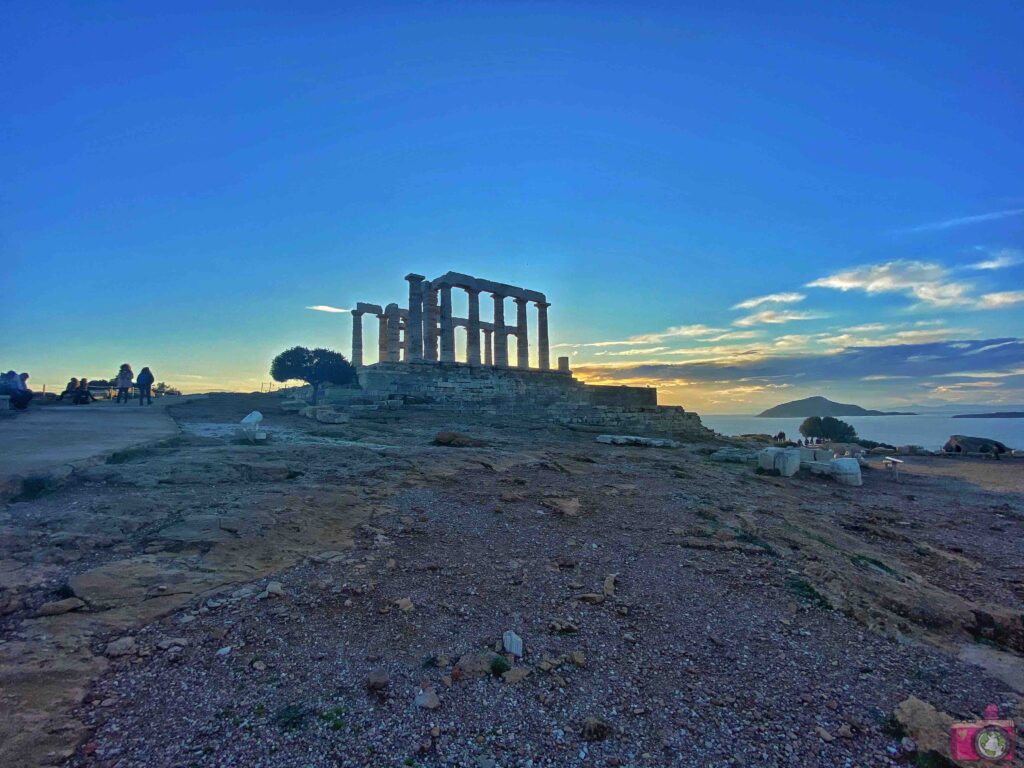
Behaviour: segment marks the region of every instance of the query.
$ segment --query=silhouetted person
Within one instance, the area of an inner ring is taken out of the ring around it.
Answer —
[[[58,400],[64,400],[66,396],[67,398],[72,399],[78,386],[78,379],[73,377],[69,381],[64,390],[58,398]]]
[[[155,378],[148,367],[144,367],[140,372],[136,380],[136,385],[139,391],[140,407],[146,401],[150,406],[152,403],[152,398],[151,391]]]
[[[95,401],[96,398],[93,396],[89,390],[89,381],[85,378],[81,378],[74,395],[73,404],[89,404]]]
[[[117,402],[120,403],[123,396],[123,402],[127,404],[130,399],[131,391],[133,384],[133,372],[129,364],[125,363],[120,366],[119,372],[116,378],[117,396]]]
[[[10,370],[4,374],[0,383],[0,394],[8,396],[10,408],[20,410],[24,410],[31,399],[31,392],[27,390],[24,383],[24,379],[14,371]]]
[[[9,395],[11,407],[17,410],[25,410],[32,399],[33,395],[32,390],[28,388],[27,383],[30,374],[25,373],[17,374],[13,371],[9,371],[5,376],[5,385],[4,387],[5,393]]]

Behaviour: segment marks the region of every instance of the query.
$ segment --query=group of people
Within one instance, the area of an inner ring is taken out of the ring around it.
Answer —
[[[117,390],[117,403],[128,403],[131,397],[133,387],[138,390],[140,405],[152,404],[152,389],[156,378],[148,367],[144,367],[136,378],[129,364],[121,364],[115,383]],[[13,369],[0,376],[0,395],[8,396],[11,409],[26,410],[35,393],[27,385],[29,373],[18,374]],[[61,401],[69,400],[73,404],[89,404],[97,399],[90,391],[90,383],[88,378],[70,378],[64,390],[57,399]]]
[[[74,404],[87,404],[92,402],[96,399],[89,390],[89,380],[83,377],[82,379],[71,378],[64,390],[57,399],[62,401],[68,398]]]
[[[131,398],[132,387],[138,388],[140,405],[152,404],[152,389],[155,379],[149,367],[144,367],[136,378],[129,364],[125,363],[120,366],[115,382],[117,393],[116,402],[127,404]],[[88,404],[96,400],[89,390],[89,380],[85,378],[80,379],[72,378],[66,386],[64,391],[58,399],[70,399],[73,404]]]
[[[117,403],[126,403],[130,400],[134,374],[129,364],[123,363],[116,378],[117,396]],[[144,367],[135,378],[134,385],[139,391],[140,406],[145,403],[152,404],[152,389],[155,379],[149,367]]]
[[[30,375],[26,373],[17,374],[13,369],[3,374],[0,384],[0,395],[5,395],[9,397],[10,407],[19,410],[25,410],[35,393],[26,385]]]

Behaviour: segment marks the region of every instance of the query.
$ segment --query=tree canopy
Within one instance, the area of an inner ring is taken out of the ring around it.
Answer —
[[[852,442],[857,440],[857,434],[855,428],[848,423],[830,416],[823,417],[813,416],[805,419],[798,429],[804,437],[826,439],[837,442]]]
[[[270,372],[273,379],[279,382],[285,382],[291,380],[301,380],[310,384],[313,390],[312,398],[315,403],[321,384],[328,383],[344,385],[353,383],[356,379],[355,370],[340,353],[324,348],[309,349],[301,346],[297,346],[280,353],[272,362]]]

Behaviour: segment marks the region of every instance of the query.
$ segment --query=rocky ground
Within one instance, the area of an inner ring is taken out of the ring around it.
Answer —
[[[898,483],[881,469],[867,472],[861,489],[817,477],[757,476],[750,465],[713,462],[711,445],[664,449],[601,445],[589,434],[546,425],[420,411],[374,412],[343,425],[324,425],[281,412],[273,397],[223,395],[176,408],[183,434],[160,447],[120,455],[54,493],[8,505],[2,516],[0,691],[5,765],[157,766],[877,766],[924,760],[926,734],[893,719],[896,707],[913,695],[958,718],[976,716],[991,701],[1010,713],[1021,706],[1024,584],[1024,463],[913,458]],[[255,407],[265,412],[272,439],[259,447],[238,442],[230,426]],[[485,443],[479,447],[433,446],[439,430],[457,430]]]

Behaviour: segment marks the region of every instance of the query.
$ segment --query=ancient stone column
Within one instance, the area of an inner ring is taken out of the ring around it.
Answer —
[[[352,340],[351,365],[357,368],[363,365],[363,345],[362,318],[363,312],[356,310],[351,311],[352,321]]]
[[[424,306],[423,313],[424,335],[424,359],[431,361],[438,361],[438,292],[430,287],[428,281],[423,284],[423,294]]]
[[[493,331],[489,329],[483,330],[484,336],[484,366],[493,366],[492,343],[492,337]]]
[[[541,302],[536,302],[536,306],[538,311],[538,336],[539,358],[539,370],[550,370],[550,355],[548,329],[548,319],[547,310],[551,303]]]
[[[411,350],[411,335],[410,331],[411,327],[408,319],[402,320],[402,341],[401,345],[402,353],[402,359],[407,362],[410,360]]]
[[[387,339],[386,360],[390,362],[400,362],[400,327],[401,321],[397,304],[391,303],[385,309],[385,315],[387,319]]]
[[[440,309],[441,313],[440,322],[440,358],[442,362],[455,362],[455,347],[454,328],[452,316],[451,286],[443,286],[440,290]]]
[[[406,357],[407,360],[419,360],[423,358],[423,307],[422,288],[424,276],[411,273],[404,278],[409,282],[409,292]]]
[[[468,297],[467,340],[467,362],[472,366],[479,366],[481,362],[480,355],[480,330],[479,291],[475,289],[465,289]]]
[[[386,313],[383,313],[378,316],[379,321],[378,344],[378,362],[386,362],[388,358],[388,317]]]
[[[529,369],[529,344],[528,339],[527,300],[524,298],[516,298],[515,300],[517,307],[517,367],[524,369]]]
[[[557,358],[558,371],[567,373],[570,372],[569,356],[561,356]]]
[[[508,367],[508,353],[507,334],[504,316],[504,296],[497,294],[492,294],[494,302],[494,366],[504,368]]]

